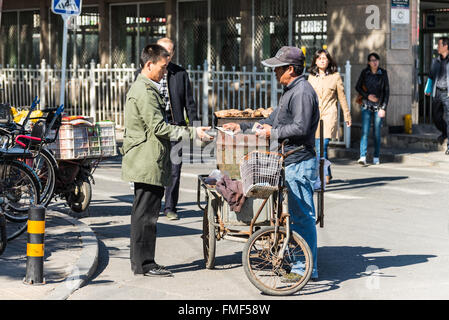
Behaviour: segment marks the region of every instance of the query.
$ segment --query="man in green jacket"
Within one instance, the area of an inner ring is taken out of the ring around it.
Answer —
[[[130,249],[131,267],[133,273],[154,276],[171,276],[171,272],[154,261],[156,241],[156,225],[164,192],[164,187],[169,184],[171,166],[170,155],[171,141],[176,140],[198,138],[202,140],[212,140],[212,137],[204,133],[211,127],[198,127],[198,128],[174,126],[167,123],[164,103],[158,89],[159,83],[165,74],[168,63],[169,54],[163,47],[156,44],[146,45],[140,57],[142,70],[133,84],[127,94],[125,108],[125,129],[123,146],[122,179],[126,181],[134,182],[134,199],[131,216],[131,245]]]

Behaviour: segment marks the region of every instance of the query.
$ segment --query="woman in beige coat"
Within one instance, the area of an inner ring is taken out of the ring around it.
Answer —
[[[317,93],[319,100],[320,119],[323,120],[323,131],[324,135],[323,148],[323,157],[328,160],[328,146],[331,139],[336,138],[338,129],[338,111],[337,102],[339,102],[343,112],[345,122],[348,127],[351,126],[352,121],[344,90],[343,82],[340,75],[337,71],[337,66],[328,51],[324,49],[320,49],[314,55],[311,66],[309,70],[310,74],[308,80]],[[318,126],[315,137],[316,145],[317,157],[320,158],[320,127]],[[326,177],[327,184],[332,178],[331,171],[329,167]]]

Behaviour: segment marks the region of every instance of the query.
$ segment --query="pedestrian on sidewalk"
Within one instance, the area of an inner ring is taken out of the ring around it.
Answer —
[[[304,149],[289,156],[285,161],[285,178],[288,191],[288,202],[289,210],[292,220],[292,229],[304,238],[311,249],[313,261],[312,279],[318,279],[317,260],[317,248],[316,215],[313,197],[314,185],[317,178],[317,167],[316,154],[314,149],[315,141],[315,134],[320,117],[318,97],[313,88],[303,75],[305,58],[303,53],[299,48],[284,46],[277,52],[275,57],[262,61],[263,65],[274,69],[277,81],[285,87],[279,101],[279,105],[268,118],[255,123],[228,123],[223,125],[224,128],[235,132],[244,131],[251,128],[255,131],[257,136],[265,136],[270,139],[271,146],[288,139],[285,148],[285,152],[304,145]],[[290,272],[284,276],[284,282],[296,282],[303,274],[303,267],[301,262],[296,261]]]
[[[438,41],[438,57],[433,59],[428,80],[425,89],[425,94],[429,96],[432,95],[433,99],[432,104],[432,115],[433,121],[436,127],[441,133],[437,140],[441,144],[443,144],[445,139],[449,136],[449,65],[448,61],[449,49],[449,37],[441,37]],[[449,155],[449,141],[448,139],[446,153],[444,154]]]
[[[328,160],[328,148],[330,140],[337,137],[338,125],[338,107],[337,102],[339,102],[343,111],[343,115],[347,126],[350,127],[352,122],[349,107],[347,102],[342,79],[338,71],[338,67],[328,51],[324,49],[320,49],[314,53],[311,66],[309,69],[310,74],[308,80],[317,94],[319,99],[320,120],[323,120],[323,157]],[[321,154],[320,145],[320,126],[319,123],[315,136],[315,149],[317,153],[317,159],[319,159]],[[326,174],[326,183],[329,183],[332,178],[330,165]]]
[[[175,50],[173,41],[168,38],[162,38],[156,42],[169,52],[169,62],[167,68],[167,72],[161,81],[161,93],[164,97],[165,109],[167,116],[167,120],[171,125],[186,126],[185,113],[187,116],[190,127],[194,121],[198,121],[197,114],[197,108],[193,96],[192,89],[188,74],[185,69],[173,63],[172,60]],[[182,160],[182,147],[178,141],[171,141],[173,153],[171,156],[171,184],[165,188],[165,203],[164,212],[169,220],[178,220],[177,207],[179,196],[179,191],[181,174]]]
[[[122,180],[134,183],[134,198],[131,215],[130,258],[132,271],[136,274],[155,276],[171,276],[171,272],[155,262],[156,232],[156,227],[165,186],[169,185],[171,166],[170,158],[171,140],[186,137],[192,139],[196,137],[203,140],[212,140],[210,136],[204,132],[211,127],[199,127],[195,130],[191,127],[174,126],[166,122],[165,104],[159,92],[160,82],[164,75],[169,61],[169,53],[163,47],[156,44],[146,45],[142,52],[140,60],[142,70],[127,93],[125,107],[125,128],[123,145],[122,174]]]
[[[362,70],[356,85],[356,90],[362,97],[362,131],[360,145],[360,156],[358,163],[366,166],[366,158],[368,142],[368,138],[371,124],[373,122],[374,151],[373,160],[374,165],[380,164],[380,151],[381,131],[382,121],[385,116],[389,98],[389,83],[387,71],[379,67],[380,59],[379,55],[373,52],[369,54],[367,58],[368,62],[368,66]]]

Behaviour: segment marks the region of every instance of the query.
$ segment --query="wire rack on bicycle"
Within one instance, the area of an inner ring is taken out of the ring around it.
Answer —
[[[282,168],[282,163],[283,159],[281,155],[277,153],[269,152],[254,151],[249,153],[242,158],[240,164],[240,175],[241,173],[243,191],[246,197],[257,198],[267,198],[274,192],[278,190],[279,180]]]

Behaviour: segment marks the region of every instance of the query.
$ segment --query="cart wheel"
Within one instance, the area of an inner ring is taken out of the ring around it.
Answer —
[[[92,194],[92,190],[91,186],[90,181],[77,181],[74,189],[70,193],[68,197],[67,202],[70,208],[74,211],[78,213],[84,212],[88,207],[90,203]]]
[[[292,232],[283,259],[278,259],[278,254],[283,245],[286,238],[286,229],[282,227],[275,233],[275,227],[261,228],[251,236],[245,244],[242,254],[242,263],[246,274],[251,283],[266,294],[277,296],[282,296],[294,294],[304,287],[309,280],[312,272],[313,262],[311,251],[305,240],[295,232]],[[303,276],[296,279],[289,279],[289,275],[294,261],[300,261],[304,266],[304,272]]]
[[[203,251],[206,269],[213,269],[215,265],[215,260],[216,238],[216,227],[212,224],[215,220],[213,207],[212,209],[209,202],[204,209],[203,220]]]

